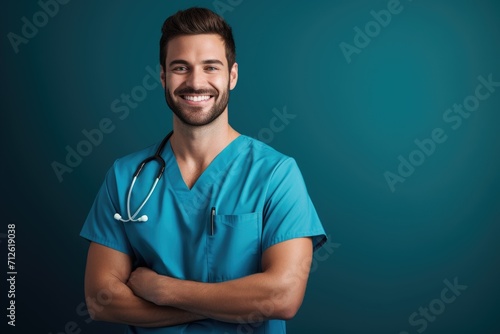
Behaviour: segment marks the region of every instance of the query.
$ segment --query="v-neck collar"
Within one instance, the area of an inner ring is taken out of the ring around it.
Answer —
[[[176,193],[191,193],[199,189],[205,189],[207,184],[212,184],[217,180],[217,176],[223,171],[228,168],[231,163],[239,154],[244,148],[248,146],[250,142],[247,137],[243,135],[240,135],[232,141],[215,157],[198,178],[191,188],[188,187],[183,178],[170,142],[169,140],[163,153],[166,164],[166,168],[165,173],[168,178],[168,182]]]

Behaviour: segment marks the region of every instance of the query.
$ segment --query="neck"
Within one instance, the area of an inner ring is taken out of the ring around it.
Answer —
[[[224,112],[217,120],[205,126],[195,127],[184,124],[178,118],[174,116],[174,123],[173,121],[174,132],[170,140],[173,151],[176,157],[177,161],[198,168],[203,169],[231,142],[240,135],[228,124],[227,117],[227,112]]]

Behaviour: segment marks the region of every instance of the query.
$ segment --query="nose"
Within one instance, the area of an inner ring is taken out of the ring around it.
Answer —
[[[194,89],[199,89],[203,88],[206,81],[205,78],[203,70],[196,67],[191,70],[186,78],[186,85]]]

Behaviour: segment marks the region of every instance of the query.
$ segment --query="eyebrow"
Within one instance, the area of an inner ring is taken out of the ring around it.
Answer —
[[[224,65],[221,60],[215,59],[208,59],[202,61],[202,64],[218,64],[222,66]],[[169,66],[177,65],[175,64],[189,65],[189,64],[186,60],[178,59],[177,59],[170,61]]]

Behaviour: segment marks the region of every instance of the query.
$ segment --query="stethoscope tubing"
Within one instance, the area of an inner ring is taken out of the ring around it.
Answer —
[[[114,216],[115,219],[124,222],[144,222],[148,220],[148,216],[144,215],[136,219],[137,216],[142,209],[148,201],[155,189],[161,177],[162,177],[166,167],[165,160],[161,156],[166,145],[173,133],[172,130],[162,141],[154,155],[146,158],[139,164],[134,174],[127,194],[126,207],[128,219],[123,219],[121,215],[117,213]],[[131,212],[131,202],[132,191],[135,184],[140,174],[147,163],[152,161],[156,161],[160,166],[158,173],[152,186],[146,197],[138,208],[132,216]]]

